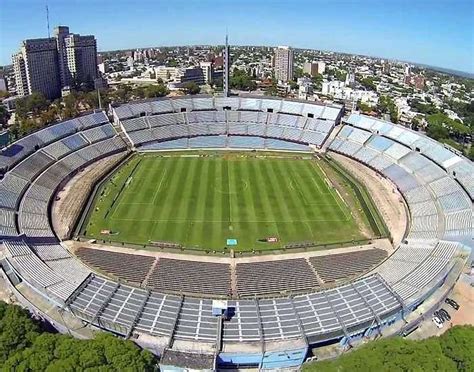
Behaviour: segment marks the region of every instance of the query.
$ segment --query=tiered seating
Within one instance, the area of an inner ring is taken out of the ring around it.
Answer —
[[[54,159],[43,152],[39,151],[33,154],[24,160],[20,163],[13,169],[12,173],[17,175],[28,180],[32,180],[48,166],[54,162]]]
[[[231,136],[233,137],[229,137],[228,147],[233,148],[258,149],[263,149],[265,146],[265,139],[257,137],[239,136]]]
[[[148,124],[144,117],[139,117],[137,118],[133,118],[126,120],[122,120],[122,124],[124,128],[128,133],[149,128]]]
[[[293,142],[322,146],[340,115],[341,108],[266,99],[250,99],[234,97],[230,98],[218,98],[213,99],[200,97],[191,99],[175,99],[171,101],[175,113],[160,114],[143,117],[131,116],[130,111],[141,111],[137,108],[130,110],[119,108],[114,108],[114,115],[118,120],[122,120],[122,124],[135,146],[140,146],[146,143],[184,137],[205,136],[210,135],[251,136],[266,137]],[[147,130],[149,124],[151,128],[160,127],[168,127],[179,124],[186,124],[172,129],[171,133],[165,130],[159,132]],[[292,151],[292,146],[280,145],[281,149]],[[147,146],[148,151],[154,146]]]
[[[259,114],[258,112],[244,111],[240,112],[228,111],[226,112],[227,116],[227,121],[230,122],[234,122],[253,123],[257,123]]]
[[[229,123],[228,130],[229,135],[246,135],[248,132],[248,125],[249,124],[237,122],[235,123],[230,122],[232,123]]]
[[[151,108],[153,114],[171,112],[175,111],[170,101],[166,99],[162,99],[164,100],[160,100],[149,102],[149,104]]]
[[[210,134],[208,124],[206,123],[194,123],[189,125],[189,132],[190,136],[199,136],[208,135]]]
[[[147,117],[147,120],[151,127],[155,127],[169,125],[184,124],[185,122],[183,114],[178,114],[170,113],[172,114],[168,114],[156,115]]]
[[[474,166],[472,162],[465,161],[461,161],[453,165],[448,167],[449,174],[453,175],[456,179],[463,187],[469,195],[472,201],[474,198]]]
[[[154,137],[152,130],[142,130],[144,131],[129,132],[128,135],[135,146],[138,146],[147,142],[157,141],[159,139]]]
[[[154,257],[122,253],[82,247],[75,252],[78,257],[88,265],[98,270],[98,271],[110,274],[119,279],[122,279],[135,284],[141,285],[156,259]]]
[[[281,104],[280,112],[284,113],[288,113],[297,115],[301,115],[302,114],[303,106],[302,104],[290,101],[282,101],[282,106]]]
[[[6,209],[0,208],[0,240],[2,240],[7,237],[16,236],[17,232],[15,224],[15,215],[14,211]]]
[[[371,137],[371,133],[354,128],[348,135],[348,140],[358,143],[363,144]]]
[[[145,151],[150,150],[166,150],[181,149],[185,149],[189,147],[188,144],[188,139],[186,138],[180,138],[180,139],[164,141],[165,142],[156,142],[145,144],[140,148]]]
[[[77,118],[77,119],[81,124],[82,129],[88,128],[100,125],[106,123],[110,122],[109,121],[107,117],[103,111],[99,111],[101,112],[98,112],[87,115],[82,116]]]
[[[370,270],[387,257],[387,252],[380,249],[370,249],[368,250],[364,250],[339,254],[316,256],[310,258],[309,260],[311,264],[315,269],[319,277],[325,282],[332,282],[337,280],[350,278],[351,276],[360,275]]]
[[[276,150],[291,151],[297,151],[308,152],[311,150],[308,146],[276,139],[265,139],[265,148],[268,149]]]
[[[230,280],[230,266],[226,264],[169,259],[167,258],[159,258],[158,263],[152,272],[148,280],[148,286],[160,291],[169,292],[177,292],[192,293],[206,295],[218,295],[227,296],[231,293]]]
[[[30,154],[34,152],[35,150],[44,146],[47,144],[73,133],[84,125],[77,119],[73,119],[57,124],[53,125],[34,133],[19,140],[7,147],[1,150],[0,155],[0,169],[10,168]]]
[[[74,291],[77,287],[89,274],[87,270],[80,272],[76,270],[80,263],[74,262],[73,266],[69,265],[60,272],[57,272],[36,256],[27,244],[20,240],[18,241],[5,241],[4,244],[9,254],[8,259],[17,272],[19,272],[23,278],[27,278],[30,284],[49,293],[59,300],[65,301]]]
[[[237,282],[237,291],[240,296],[248,296],[262,294],[272,294],[294,292],[316,288],[319,284],[314,273],[306,260],[302,259],[290,259],[236,264]]]
[[[269,123],[266,128],[266,137],[270,137],[279,139],[280,138],[281,138],[283,134],[284,128],[280,126],[270,125]]]
[[[39,243],[29,242],[32,249],[36,254],[39,257],[44,261],[48,261],[62,259],[71,257],[71,254],[59,244],[57,243],[45,244],[47,243]]]
[[[88,143],[80,133],[79,133],[72,136],[66,138],[61,142],[65,145],[72,151],[74,151],[79,149],[88,145]]]
[[[240,105],[239,109],[244,110],[259,111],[261,108],[261,101],[260,99],[252,98],[241,98],[240,101]]]
[[[87,130],[83,131],[82,134],[90,143],[94,143],[105,139],[113,137],[116,134],[111,124],[106,124],[101,126]]]
[[[0,182],[0,207],[15,209],[19,201],[22,194],[28,185],[28,181],[11,173],[7,173],[4,178]]]
[[[299,129],[293,128],[285,128],[282,134],[282,139],[287,139],[287,140],[296,142],[300,141],[301,137],[303,132]]]
[[[473,163],[452,151],[443,145],[427,137],[421,135],[406,128],[382,120],[370,118],[362,115],[355,114],[351,114],[346,122],[352,126],[364,129],[387,137],[401,143],[406,146],[395,144],[392,149],[387,149],[387,154],[397,160],[409,153],[411,149],[416,150],[437,164],[445,170],[452,176],[456,178],[470,196],[471,200],[474,200],[474,167]]]
[[[150,103],[151,102],[138,102],[131,106],[130,105],[130,110],[132,114],[132,116],[141,116],[148,115],[152,110]]]
[[[63,141],[62,140],[53,143],[45,147],[43,151],[52,157],[53,157],[57,160],[70,153],[71,149],[63,143]]]
[[[194,148],[221,148],[226,147],[226,136],[206,136],[204,137],[200,137],[190,138],[189,141],[189,147]]]
[[[193,109],[196,110],[212,110],[216,107],[214,107],[214,103],[212,99],[204,98],[194,98],[192,99]]]

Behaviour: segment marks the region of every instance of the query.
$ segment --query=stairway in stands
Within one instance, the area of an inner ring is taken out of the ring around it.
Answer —
[[[131,142],[129,138],[122,129],[121,126],[120,126],[113,124],[113,126],[118,135],[120,136],[130,149],[133,149],[134,147],[133,143]]]
[[[339,126],[334,127],[325,141],[322,146],[320,150],[321,153],[323,153],[327,152],[327,148],[329,147],[333,140],[337,135],[342,128],[342,125],[337,125]]]

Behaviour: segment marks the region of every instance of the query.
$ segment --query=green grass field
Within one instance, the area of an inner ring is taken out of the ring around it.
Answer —
[[[89,216],[82,230],[85,237],[145,245],[157,241],[176,242],[186,247],[213,250],[223,250],[229,237],[238,240],[235,250],[250,250],[277,249],[289,243],[308,241],[322,244],[367,238],[360,231],[360,227],[351,213],[350,209],[328,182],[318,160],[291,158],[260,158],[234,154],[204,157],[180,156],[135,156],[117,171],[99,190]],[[257,240],[269,237],[278,237],[278,243],[264,243]],[[102,230],[111,230],[116,235],[101,235]]]

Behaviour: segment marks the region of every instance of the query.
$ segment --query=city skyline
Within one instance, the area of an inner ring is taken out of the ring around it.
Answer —
[[[99,51],[178,45],[222,44],[222,35],[228,26],[232,45],[289,45],[295,48],[313,49],[365,55],[388,59],[401,60],[470,73],[474,72],[472,17],[473,4],[463,1],[454,4],[444,1],[409,3],[405,1],[396,1],[382,6],[372,1],[330,3],[318,1],[314,2],[300,1],[289,9],[286,3],[278,1],[254,3],[243,1],[231,4],[214,1],[188,2],[145,2],[138,8],[130,2],[120,1],[99,3],[92,1],[68,4],[53,1],[49,1],[51,31],[55,26],[66,24],[80,33],[96,35]],[[0,34],[2,41],[0,60],[1,65],[11,64],[11,57],[22,40],[47,36],[45,3],[41,1],[7,1],[3,5]],[[105,16],[107,11],[115,13],[113,23]],[[349,34],[345,28],[353,23]],[[184,27],[175,27],[181,22]],[[29,6],[18,6],[19,2]],[[8,22],[10,18],[19,22]],[[209,22],[202,21],[206,16]]]

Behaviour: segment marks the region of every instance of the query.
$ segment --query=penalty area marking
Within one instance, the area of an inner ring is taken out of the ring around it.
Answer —
[[[294,190],[299,193],[300,197],[303,199],[304,203],[308,206],[314,206],[318,205],[320,206],[324,205],[333,206],[334,204],[335,203],[319,202],[309,202],[308,200],[301,190],[298,181],[294,180],[290,180],[288,184],[290,188]],[[335,202],[336,206],[338,204],[337,200],[334,199],[336,199],[330,191],[326,192],[321,192],[322,195],[330,195]],[[315,182],[314,179],[313,182]]]

